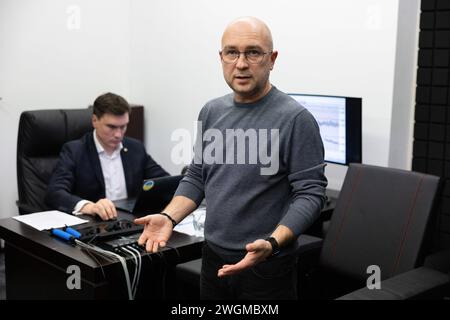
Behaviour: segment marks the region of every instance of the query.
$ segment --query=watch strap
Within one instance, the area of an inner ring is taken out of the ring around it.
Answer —
[[[275,256],[275,255],[279,254],[280,250],[279,244],[278,244],[277,240],[273,237],[269,237],[265,239],[267,241],[271,244],[272,248],[272,252],[271,256]]]

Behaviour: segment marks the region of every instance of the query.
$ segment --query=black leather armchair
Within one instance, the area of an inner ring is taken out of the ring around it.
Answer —
[[[439,177],[403,170],[358,164],[351,164],[349,168],[330,221],[328,232],[323,240],[315,236],[301,235],[297,241],[299,261],[299,299],[365,299],[369,300],[388,299],[422,299],[441,298],[449,295],[450,284],[449,279],[450,264],[449,251],[428,256],[424,264],[424,258],[428,253],[434,216],[434,201],[440,184]],[[191,289],[190,295],[185,294],[181,298],[193,298],[192,291],[198,295],[200,275],[201,259],[177,265],[177,279]],[[381,289],[370,289],[366,287],[367,279],[373,274],[367,272],[367,267],[375,265],[380,268]]]
[[[80,109],[59,109],[26,111],[21,114],[19,123],[17,151],[17,165],[18,199],[17,204],[20,214],[24,214],[48,209],[44,202],[45,195],[49,179],[58,159],[61,148],[65,142],[79,138],[92,129],[91,121],[92,115],[92,107]],[[143,141],[143,106],[133,106],[130,118],[127,135]]]
[[[330,225],[318,257],[314,263],[309,262],[300,255],[300,265],[307,263],[308,268],[302,267],[299,289],[301,298],[310,299],[328,299],[332,298],[349,299],[404,299],[441,297],[448,286],[448,275],[427,267],[422,267],[429,248],[429,237],[432,230],[435,197],[439,187],[439,177],[403,170],[358,164],[351,164],[349,168],[333,214],[331,218]],[[380,277],[380,289],[370,289],[366,287],[368,278],[372,275],[372,271],[368,271],[368,266],[377,266],[381,272]]]
[[[92,109],[84,109],[48,110],[27,111],[22,113],[20,118],[18,135],[17,156],[17,172],[18,190],[19,198],[17,202],[20,214],[24,214],[38,211],[49,210],[44,202],[44,199],[49,179],[58,159],[59,153],[63,144],[68,141],[79,138],[92,129],[91,123]]]

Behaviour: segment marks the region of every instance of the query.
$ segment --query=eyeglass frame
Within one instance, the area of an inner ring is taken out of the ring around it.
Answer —
[[[250,64],[256,65],[257,64],[261,64],[264,59],[264,56],[267,54],[271,54],[274,52],[272,51],[264,52],[260,52],[262,58],[261,59],[259,62],[253,62],[248,59],[248,56],[247,56],[250,51],[258,51],[254,49],[249,49],[251,50],[243,51],[243,52],[235,50],[237,52],[237,56],[235,60],[233,62],[229,62],[225,61],[222,55],[223,54],[223,50],[219,51],[219,55],[220,55],[222,61],[227,64],[233,64],[237,62],[242,54],[244,54],[245,60]]]

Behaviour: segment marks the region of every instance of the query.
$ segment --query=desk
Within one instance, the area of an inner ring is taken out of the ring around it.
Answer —
[[[0,220],[0,238],[5,239],[5,255],[6,291],[7,299],[128,299],[124,274],[119,262],[112,263],[101,259],[97,260],[80,249],[55,238],[50,237],[47,232],[41,232],[11,218]],[[168,243],[169,248],[162,250],[162,256],[155,254],[142,256],[143,262],[140,282],[135,299],[158,299],[174,297],[171,289],[174,285],[169,281],[174,278],[171,274],[176,264],[199,258],[201,254],[201,246],[204,239],[174,232]],[[75,265],[79,267],[81,272],[81,289],[68,290],[66,283],[70,275],[67,271],[70,265]],[[132,219],[131,215],[119,212],[119,218]]]

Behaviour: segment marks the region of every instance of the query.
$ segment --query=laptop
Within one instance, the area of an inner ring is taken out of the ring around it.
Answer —
[[[171,200],[181,180],[185,176],[181,175],[169,176],[144,180],[142,187],[139,192],[137,197],[133,199],[133,198],[113,201],[117,210],[126,212],[138,216],[157,213],[161,212],[164,208]]]

